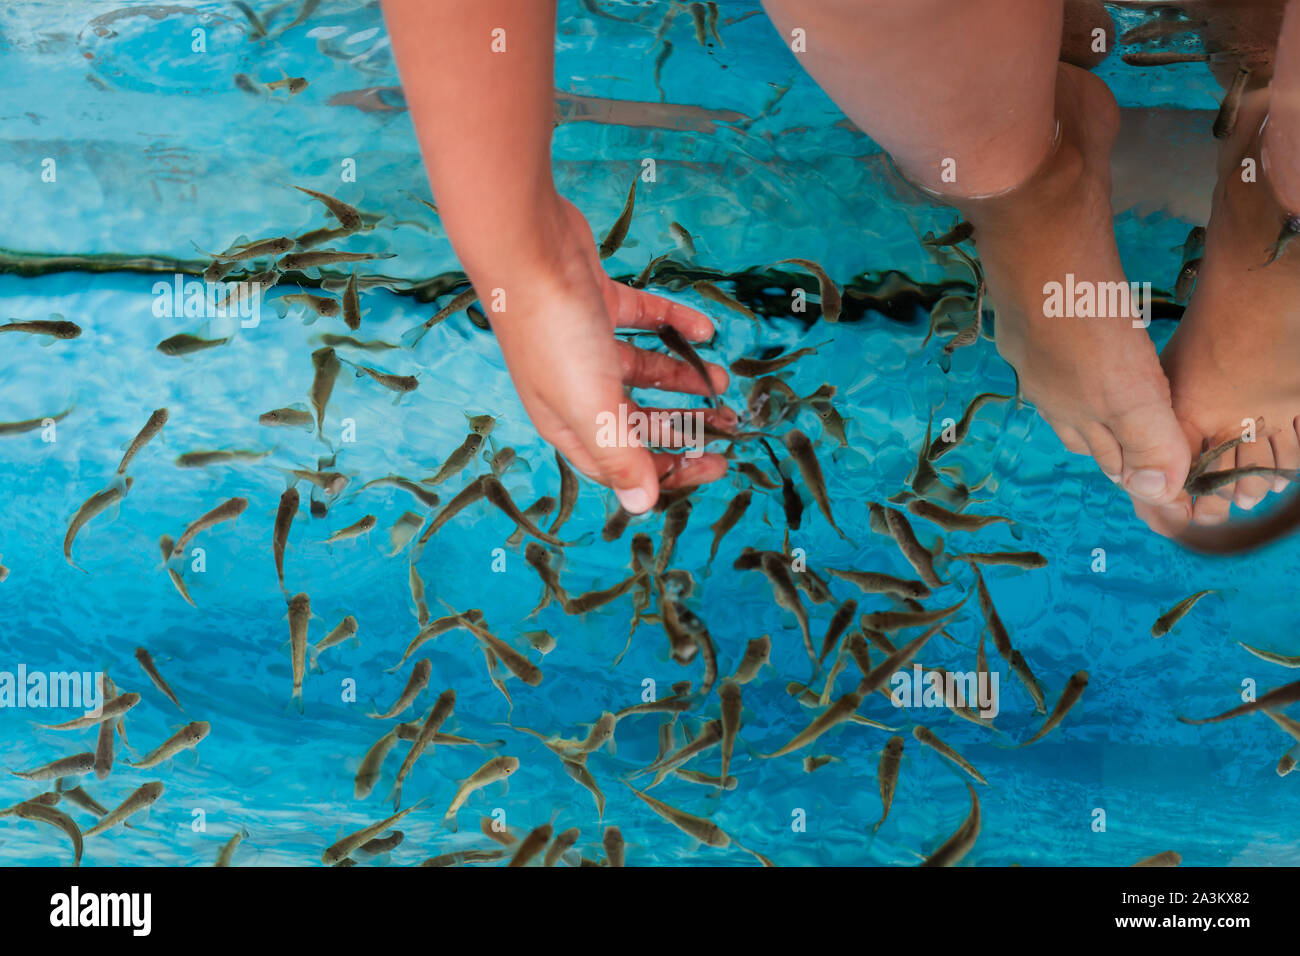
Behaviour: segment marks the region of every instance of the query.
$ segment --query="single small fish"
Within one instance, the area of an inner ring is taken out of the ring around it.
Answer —
[[[973,765],[952,748],[937,737],[930,729],[918,724],[913,729],[913,736],[917,741],[933,750],[954,763],[979,783],[987,785],[988,781],[975,769]]]
[[[1152,637],[1158,638],[1167,634],[1178,621],[1182,619],[1200,599],[1213,592],[1213,589],[1207,589],[1195,593],[1179,602],[1172,608],[1160,616],[1153,625],[1151,631]]]
[[[67,562],[73,567],[85,571],[74,563],[71,557],[71,548],[77,534],[88,522],[122,500],[133,485],[133,478],[128,476],[123,487],[111,487],[93,495],[83,503],[71,520],[63,541],[63,553]]]
[[[1225,139],[1229,137],[1236,124],[1241,98],[1252,71],[1248,67],[1242,66],[1237,71],[1225,95],[1213,124],[1212,133],[1216,139]]]
[[[926,867],[944,867],[954,865],[969,853],[979,835],[981,824],[981,816],[980,805],[974,788],[967,782],[971,800],[971,811],[958,830],[933,853],[919,865]]]
[[[487,628],[476,622],[466,621],[464,626],[484,644],[491,648],[498,660],[518,679],[530,686],[539,686],[543,680],[543,672],[539,667],[504,641],[492,634]]]
[[[803,357],[814,354],[823,346],[804,347],[773,359],[766,360],[747,358],[741,358],[732,362],[728,367],[733,374],[743,377],[758,377],[770,374],[786,367]]]
[[[1152,66],[1164,66],[1192,62],[1207,62],[1211,59],[1211,55],[1207,53],[1184,52],[1174,51],[1144,51],[1124,54],[1121,59],[1127,64],[1141,67]]]
[[[1255,427],[1253,431],[1243,429],[1240,433],[1205,450],[1195,459],[1189,469],[1187,484],[1203,475],[1216,460],[1246,441],[1248,436],[1263,429],[1264,423],[1263,416],[1255,419]]]
[[[46,427],[47,423],[60,421],[73,411],[71,407],[58,414],[34,419],[12,422],[0,422],[0,436],[19,434]]]
[[[390,258],[395,254],[359,253],[325,249],[290,253],[279,260],[278,267],[281,272],[296,271],[307,271],[320,266],[341,263],[352,263]]]
[[[25,333],[49,336],[59,339],[67,340],[79,337],[82,333],[81,327],[69,321],[64,320],[60,317],[52,320],[36,320],[24,321],[14,320],[0,326],[0,333]]]
[[[342,347],[353,348],[370,352],[379,352],[397,349],[401,347],[381,340],[360,340],[353,337],[329,333],[323,333],[318,340],[324,345],[335,348]],[[347,299],[346,293],[344,299],[345,317],[346,321]]]
[[[163,354],[170,356],[179,356],[191,354],[223,345],[230,341],[230,337],[215,339],[206,339],[188,334],[179,334],[168,338],[158,343],[156,350]]]
[[[1190,719],[1179,716],[1178,720],[1183,723],[1196,725],[1214,722],[1218,722],[1260,710],[1270,711],[1283,708],[1300,700],[1300,680],[1267,692],[1256,699],[1218,715],[1203,719]]]
[[[180,710],[184,710],[175,694],[161,675],[147,649],[138,646],[134,654],[141,668],[159,690]]]
[[[1240,646],[1260,659],[1288,668],[1300,668],[1300,656],[1286,656],[1263,650],[1238,642]]]
[[[720,778],[725,781],[728,777],[728,772],[735,743],[742,721],[742,703],[740,687],[736,682],[724,681],[719,690],[722,735],[721,744],[721,763]]]
[[[455,313],[472,305],[479,297],[472,287],[455,296],[449,303],[428,320],[421,325],[408,330],[403,336],[404,343],[413,349],[430,329]]]
[[[1202,260],[1198,257],[1187,261],[1182,265],[1175,284],[1174,296],[1177,302],[1186,303],[1191,297],[1198,275]]]
[[[291,77],[281,68],[282,79],[273,81],[265,84],[266,90],[271,91],[283,88],[286,89],[290,97],[296,95],[308,86],[309,82],[304,77]]]
[[[516,771],[520,764],[519,759],[512,756],[499,756],[489,760],[463,781],[455,794],[444,816],[445,819],[454,821],[458,810],[473,792],[497,781],[504,780]]]
[[[20,803],[14,808],[14,812],[19,818],[34,822],[43,822],[63,830],[68,836],[72,843],[74,851],[74,866],[79,866],[83,850],[83,835],[75,822],[66,813],[33,800]],[[90,835],[89,830],[86,835]]]
[[[1222,487],[1234,483],[1242,478],[1258,475],[1281,478],[1291,482],[1300,477],[1300,470],[1279,468],[1266,466],[1248,466],[1238,468],[1202,473],[1193,478],[1189,478],[1185,485],[1186,492],[1194,497],[1210,494]]]
[[[708,13],[707,20],[708,29],[710,33],[720,46],[726,47],[718,33],[718,26],[720,11],[718,3],[713,0],[709,0],[706,4]]]
[[[358,211],[352,206],[324,193],[298,186],[292,187],[321,202],[338,221],[341,227],[351,232],[360,231],[363,227],[362,217]]]
[[[924,245],[934,248],[955,246],[970,239],[974,233],[974,227],[971,223],[959,220],[948,232],[937,238],[928,232],[923,241]]]
[[[354,332],[361,327],[361,300],[356,293],[356,272],[354,271],[347,279],[347,287],[343,291],[343,323]]]
[[[752,485],[768,490],[773,490],[781,486],[775,482],[753,463],[747,462],[741,462],[736,464],[737,471],[750,481]]]
[[[659,816],[688,835],[706,845],[717,848],[724,848],[730,845],[731,839],[718,825],[709,820],[682,811],[645,794],[624,781],[630,790]]]
[[[443,463],[436,474],[430,478],[424,479],[423,483],[431,486],[435,486],[458,474],[473,461],[486,437],[471,431],[466,437],[459,447],[451,453]]]
[[[720,544],[723,538],[741,519],[749,507],[752,499],[752,491],[745,490],[732,499],[723,513],[709,528],[714,534],[708,564],[715,558]]]
[[[735,673],[731,679],[737,684],[743,685],[753,680],[762,668],[768,663],[771,650],[771,641],[770,636],[765,634],[759,638],[748,640],[744,653]]]
[[[706,23],[706,10],[703,2],[690,2],[688,8],[693,20],[696,40],[700,46],[707,46],[708,37]]]
[[[1087,686],[1089,679],[1088,671],[1080,670],[1073,675],[1068,682],[1051,714],[1037,733],[1020,745],[1022,747],[1034,743],[1055,728],[1079,699]]]
[[[842,300],[838,288],[821,266],[811,260],[798,258],[778,260],[778,264],[787,263],[797,265],[805,269],[818,279],[820,290],[822,317],[828,322],[837,323],[842,310]]]
[[[124,474],[131,461],[142,448],[146,445],[158,434],[169,419],[169,414],[167,408],[161,408],[154,411],[146,423],[128,446],[117,469],[117,474]]]
[[[367,535],[376,526],[377,518],[373,515],[366,515],[351,525],[333,533],[325,540],[324,544],[331,544],[356,538],[362,535]]]
[[[873,827],[873,831],[878,831],[888,816],[895,795],[904,747],[904,739],[900,736],[893,736],[887,742],[882,752],[878,767],[877,775],[882,807],[882,816]]]
[[[693,238],[687,229],[678,222],[674,221],[669,225],[669,233],[679,250],[689,257],[694,257],[696,253]],[[649,271],[658,261],[662,261],[667,255],[654,258],[646,269],[647,280]],[[645,287],[643,282],[641,287]]]
[[[665,324],[656,330],[660,340],[666,347],[689,365],[697,374],[706,386],[712,407],[717,408],[721,406],[721,402],[712,382],[709,371],[695,349],[675,327]]]
[[[260,452],[245,450],[215,450],[183,453],[175,459],[175,466],[185,468],[206,467],[211,465],[232,462],[242,462],[257,461],[270,455],[271,451]]]
[[[636,185],[638,177],[634,176],[626,198],[625,204],[619,216],[605,237],[599,245],[599,256],[602,260],[610,257],[620,248],[627,236],[632,219],[635,202]]]
[[[662,36],[662,47],[654,62],[653,81],[659,93],[661,103],[667,99],[661,83],[662,68],[671,55],[674,49],[672,41]],[[670,7],[663,22],[667,24],[676,13],[676,7]],[[664,26],[661,22],[661,31]]]
[[[187,725],[165,741],[139,761],[128,765],[138,769],[149,769],[171,758],[183,750],[195,748],[210,732],[210,724],[206,721],[195,721]]]
[[[452,689],[447,689],[439,696],[420,728],[419,734],[412,744],[397,774],[393,794],[394,809],[399,808],[403,783],[419,758],[430,745],[436,733],[454,711],[457,693]]]
[[[767,552],[760,560],[760,569],[771,584],[775,601],[781,608],[790,612],[796,619],[803,637],[806,650],[815,670],[818,666],[817,653],[812,643],[807,613],[798,595],[784,558]]]
[[[1045,696],[1041,685],[1033,673],[1019,649],[1012,649],[1007,659],[1012,670],[1022,682],[1034,700],[1036,712],[1042,714],[1046,714]]]
[[[100,804],[80,786],[69,789],[64,788],[59,784],[61,794],[78,806],[99,817],[106,815],[108,810]]]
[[[356,372],[356,377],[368,376],[373,380],[384,387],[400,395],[416,390],[419,384],[418,379],[413,375],[398,375],[382,372],[362,365],[354,365]]]
[[[221,848],[214,863],[214,867],[229,867],[233,858],[234,853],[237,847],[245,835],[245,831],[241,829],[232,836]]]
[[[95,754],[87,752],[59,759],[29,771],[9,771],[13,775],[29,781],[41,781],[71,776],[78,776],[90,773],[94,770]]]
[[[439,495],[408,479],[397,475],[390,475],[379,479],[374,479],[361,486],[357,491],[362,491],[370,487],[387,485],[396,487],[411,494],[418,499],[421,503],[430,508],[436,507],[440,502]]]
[[[268,256],[277,256],[293,248],[295,240],[287,236],[282,236],[249,242],[232,247],[222,254],[204,253],[216,262],[224,263],[233,262],[240,262]]]
[[[247,507],[249,501],[245,498],[236,497],[227,500],[193,522],[187,527],[175,545],[172,556],[177,557],[183,555],[188,544],[198,534],[220,523],[238,518]]]
[[[1002,552],[968,553],[956,555],[957,560],[964,561],[972,565],[996,565],[1011,566],[1023,569],[1036,569],[1046,567],[1048,562],[1044,556],[1036,552]]]
[[[346,615],[334,629],[324,638],[315,644],[311,649],[313,659],[323,650],[340,644],[355,637],[358,631],[358,623],[354,615]]]
[[[163,783],[155,781],[145,783],[138,788],[117,807],[108,813],[89,830],[85,831],[84,836],[88,837],[96,835],[107,830],[154,803],[164,791]]]
[[[116,721],[110,720],[99,724],[95,753],[94,771],[97,779],[104,780],[110,775],[114,760],[114,737]],[[105,690],[106,699],[109,693]]]
[[[398,715],[411,705],[427,684],[431,675],[432,663],[427,657],[416,662],[406,685],[394,704],[384,713],[373,713],[368,716],[377,719],[389,719]]]
[[[427,604],[424,598],[425,592],[424,583],[419,574],[415,564],[413,560],[409,565],[408,576],[408,583],[416,613],[418,626],[422,628],[428,623],[429,615]]]
[[[783,440],[819,508],[828,522],[841,538],[848,541],[848,537],[835,524],[831,511],[830,501],[821,468],[808,436],[796,428],[792,428],[783,435]]]
[[[303,682],[306,674],[306,654],[308,642],[308,631],[311,614],[310,597],[305,593],[299,592],[290,599],[288,609],[293,689],[291,699],[301,714],[303,710],[302,693]]]
[[[973,515],[952,511],[923,499],[913,499],[907,503],[907,511],[938,526],[946,532],[966,532],[975,531],[1000,522],[1009,524],[1013,523],[1011,519],[1000,516]]]
[[[289,308],[295,306],[301,306],[310,311],[317,317],[333,318],[340,314],[341,306],[339,301],[330,296],[324,296],[303,292],[283,295],[277,300],[278,306],[277,311],[282,311],[287,314]],[[313,324],[315,318],[307,320],[306,324]]]
[[[415,512],[406,511],[394,522],[389,531],[392,548],[386,556],[391,558],[403,550],[423,524],[424,518]]]
[[[1300,231],[1300,216],[1294,215],[1287,215],[1284,220],[1277,239],[1270,254],[1269,259],[1265,262],[1264,267],[1270,265],[1282,256],[1291,241]]]
[[[515,853],[507,865],[509,867],[523,867],[533,860],[550,842],[554,827],[548,823],[536,827],[520,841]]]
[[[1283,714],[1278,713],[1272,710],[1266,710],[1265,714],[1277,724],[1282,729],[1292,736],[1298,742],[1300,742],[1300,722]]]
[[[290,487],[283,492],[277,510],[273,531],[273,553],[279,585],[282,592],[287,592],[284,581],[284,555],[291,526],[297,514],[300,502],[300,497],[296,487]]]
[[[333,348],[323,347],[314,351],[311,356],[314,369],[314,377],[309,393],[311,404],[315,411],[318,437],[322,436],[325,411],[341,366]]]
[[[302,428],[310,428],[315,419],[311,413],[298,408],[286,407],[269,411],[260,415],[258,420],[260,425],[269,426],[280,426]]]
[[[904,579],[887,574],[843,569],[825,568],[829,574],[852,583],[865,593],[885,593],[921,600],[928,599],[931,595],[931,589],[922,581]]]
[[[756,314],[747,307],[727,294],[715,284],[706,280],[698,280],[692,283],[692,289],[703,298],[710,300],[727,308],[755,322],[758,321]]]
[[[933,565],[934,555],[920,543],[903,513],[893,508],[887,508],[884,512],[887,527],[891,536],[904,556],[927,585],[933,588],[941,587],[943,583],[935,571]]]
[[[606,827],[602,836],[602,843],[605,850],[609,866],[621,868],[625,866],[625,842],[619,828],[615,826]]]
[[[606,799],[597,782],[586,766],[586,755],[582,754],[575,759],[561,758],[562,766],[568,775],[591,794],[595,803],[598,819],[603,819],[603,815]]]

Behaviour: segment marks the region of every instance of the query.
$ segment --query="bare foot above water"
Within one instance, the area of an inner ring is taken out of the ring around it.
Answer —
[[[1245,97],[1234,133],[1223,145],[1205,251],[1194,295],[1162,357],[1171,385],[1174,410],[1182,424],[1192,453],[1199,453],[1203,439],[1214,442],[1242,431],[1243,420],[1264,418],[1255,442],[1244,442],[1210,466],[1214,470],[1254,466],[1300,468],[1300,248],[1290,248],[1275,262],[1265,267],[1285,215],[1259,163],[1260,129],[1270,93],[1263,89]],[[1226,521],[1232,503],[1245,510],[1255,507],[1270,491],[1284,490],[1288,482],[1280,478],[1251,476],[1195,500],[1191,519],[1201,525]],[[1177,516],[1147,516],[1167,534],[1179,530]],[[1242,158],[1255,159],[1256,181],[1243,180]]]
[[[1061,142],[1044,168],[1012,192],[988,200],[954,201],[975,227],[975,239],[997,311],[997,345],[1000,353],[1018,372],[1022,392],[1072,452],[1091,455],[1103,471],[1133,496],[1136,503],[1177,507],[1191,458],[1187,440],[1173,412],[1168,383],[1146,329],[1134,323],[1132,314],[1082,318],[1044,314],[1048,283],[1105,289],[1112,283],[1127,283],[1115,242],[1110,197],[1110,156],[1120,121],[1114,98],[1103,81],[1077,68],[1061,65],[1057,85],[1057,114],[1061,124]]]

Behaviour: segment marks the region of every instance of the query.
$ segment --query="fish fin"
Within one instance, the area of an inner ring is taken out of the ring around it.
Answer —
[[[415,348],[427,333],[431,327],[422,323],[413,327],[402,334],[399,339],[406,348]]]

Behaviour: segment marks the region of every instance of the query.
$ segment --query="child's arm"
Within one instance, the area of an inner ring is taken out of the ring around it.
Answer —
[[[555,0],[384,0],[385,17],[442,224],[492,323],[517,390],[538,431],[583,472],[612,487],[628,511],[646,511],[658,497],[658,476],[674,461],[631,446],[607,447],[598,441],[597,416],[627,403],[624,385],[650,385],[699,394],[704,386],[687,366],[615,340],[614,327],[652,328],[669,322],[691,340],[710,338],[712,324],[700,313],[610,281],[601,266],[589,226],[577,209],[558,196],[551,173],[550,141],[554,115],[553,76]],[[674,471],[671,484],[692,484],[722,476],[727,466],[720,456],[706,455]],[[727,373],[714,366],[714,387],[725,388]],[[505,45],[505,52],[493,52],[494,40]]]

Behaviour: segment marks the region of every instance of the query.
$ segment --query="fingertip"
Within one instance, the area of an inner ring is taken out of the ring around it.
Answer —
[[[652,489],[642,486],[628,488],[613,488],[614,492],[622,508],[632,514],[641,514],[650,510],[654,505],[657,499],[657,489]]]

